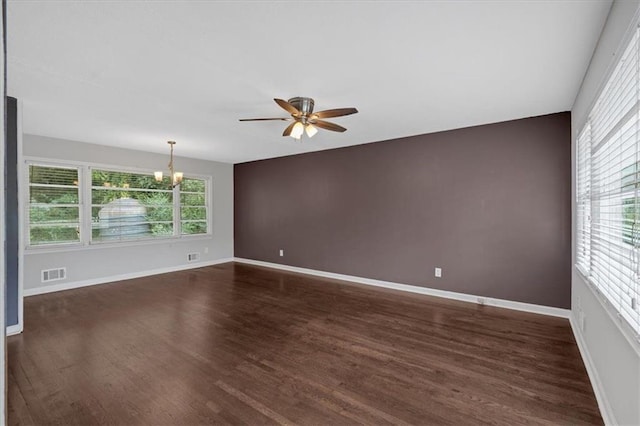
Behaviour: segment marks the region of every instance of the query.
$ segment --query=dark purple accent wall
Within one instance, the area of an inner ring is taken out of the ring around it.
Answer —
[[[235,256],[313,269],[477,295],[563,308],[570,308],[571,210],[571,165],[570,112],[555,114],[292,156],[234,165]],[[442,278],[434,278],[434,267],[442,267]]]

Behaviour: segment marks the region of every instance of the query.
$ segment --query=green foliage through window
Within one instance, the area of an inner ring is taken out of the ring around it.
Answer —
[[[92,189],[92,241],[109,241],[173,236],[173,191],[166,176],[160,183],[156,181],[153,175],[139,173],[91,169]]]
[[[183,235],[190,235],[207,233],[207,216],[206,189],[205,181],[200,179],[185,178],[181,184],[180,205],[181,230]]]
[[[39,245],[61,243],[71,243],[79,241],[80,218],[79,189],[79,168],[29,165],[29,245]]]
[[[65,243],[77,243],[81,241],[103,242],[200,234],[208,233],[207,181],[201,179],[185,177],[182,183],[174,191],[168,177],[157,183],[153,174],[84,168],[91,183],[90,208],[86,216],[91,225],[91,234],[86,238],[81,238],[81,167],[46,166],[31,164],[29,168],[29,245]],[[179,199],[174,202],[174,193]],[[179,232],[174,228],[179,224]]]

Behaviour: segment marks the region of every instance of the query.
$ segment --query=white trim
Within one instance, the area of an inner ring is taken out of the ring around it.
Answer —
[[[25,249],[24,254],[28,256],[34,254],[53,253],[90,250],[100,249],[130,247],[135,246],[185,242],[189,240],[207,239],[212,240],[213,234],[194,234],[192,235],[184,235],[180,237],[159,237],[152,239],[137,239],[125,240],[118,242],[96,242],[86,245],[81,245],[80,243],[60,244],[45,244],[37,246],[32,246]]]
[[[20,323],[15,325],[9,326],[6,329],[6,336],[10,336],[19,334],[23,332],[23,325]]]
[[[24,182],[22,179],[25,166],[23,159],[23,103],[21,99],[17,99],[17,181],[18,211],[18,305],[18,330],[16,334],[22,333],[24,325],[24,255],[25,247],[24,240],[25,236],[24,232],[25,218],[26,215],[24,201],[26,200],[22,197]],[[9,329],[6,333],[9,334]]]
[[[34,163],[38,165],[48,166],[47,165],[73,168],[86,166],[91,168],[106,169],[111,171],[141,173],[153,175],[154,171],[158,171],[157,169],[153,170],[149,168],[142,168],[135,166],[123,166],[111,164],[71,160],[56,158],[33,156],[24,156],[22,160],[26,163]],[[184,177],[189,177],[201,179],[206,178],[212,178],[211,175],[192,173],[186,173],[185,171]],[[145,154],[150,154],[149,152],[138,151]],[[187,159],[187,157],[174,157],[175,158],[183,158]]]
[[[587,113],[581,118],[582,122],[577,122],[576,138],[580,130],[585,126],[594,107],[619,61],[621,55],[628,45],[640,23],[640,8],[637,8],[628,26],[625,30],[622,37],[612,54],[604,72],[601,77],[596,90],[588,106],[585,110]],[[572,113],[579,95],[582,91],[588,73],[585,72],[576,96],[571,107]],[[601,33],[596,46],[596,51],[601,43],[603,33]],[[607,18],[607,23],[611,14],[611,9]],[[587,67],[587,72],[591,66],[591,61]],[[593,55],[590,61],[594,60]]]
[[[348,281],[368,285],[393,289],[408,292],[456,300],[510,309],[563,318],[570,318],[572,312],[568,309],[564,309],[487,297],[454,292],[398,283],[354,276],[322,271],[280,264],[235,257],[234,261],[242,263],[311,275],[327,278]]]
[[[615,420],[615,416],[608,400],[596,368],[588,351],[586,343],[582,334],[577,324],[577,320],[572,314],[569,318],[570,323],[575,339],[589,378],[605,425],[614,425],[618,424]]]
[[[24,296],[26,297],[83,287],[109,283],[112,282],[137,278],[166,273],[198,268],[231,262],[235,259],[231,258],[222,258],[217,260],[180,265],[169,267],[111,276],[65,283],[58,284],[27,289],[24,290]]]
[[[6,407],[7,395],[7,382],[6,331],[6,282],[5,277],[6,273],[5,232],[6,225],[5,218],[5,173],[6,152],[5,151],[5,138],[7,126],[6,110],[5,106],[7,93],[6,82],[6,34],[4,22],[6,18],[5,9],[3,6],[0,10],[0,94],[3,101],[0,104],[0,120],[1,124],[0,139],[0,245],[0,336],[2,339],[0,346],[0,425],[5,425],[7,422],[7,411]]]

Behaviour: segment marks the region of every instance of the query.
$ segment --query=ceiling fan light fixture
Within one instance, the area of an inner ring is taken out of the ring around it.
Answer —
[[[297,140],[301,139],[301,137],[305,129],[304,130],[304,125],[300,122],[296,122],[293,128],[292,128],[290,136]]]
[[[311,124],[307,124],[305,128],[306,133],[309,138],[313,137],[318,131],[318,129],[314,126]]]

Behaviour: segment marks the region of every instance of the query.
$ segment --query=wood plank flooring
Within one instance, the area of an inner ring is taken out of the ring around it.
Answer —
[[[8,339],[9,425],[99,425],[300,424],[309,425],[386,424],[408,425],[447,424],[602,424],[593,392],[567,320],[387,290],[234,263],[25,298],[25,333]]]

